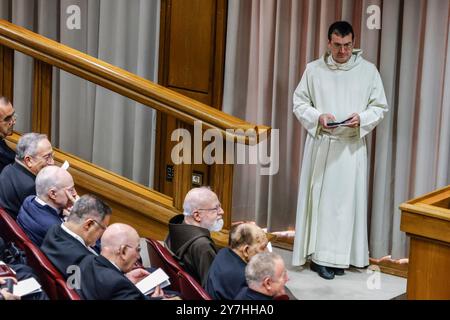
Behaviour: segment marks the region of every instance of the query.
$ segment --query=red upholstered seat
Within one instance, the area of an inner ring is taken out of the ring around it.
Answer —
[[[180,265],[166,248],[162,244],[155,240],[147,238],[148,252],[152,267],[161,268],[169,275],[172,289],[180,292],[183,299],[190,300],[212,300],[207,293],[195,279],[184,271]]]
[[[171,285],[172,290],[178,291],[180,292],[178,277],[178,271],[182,270],[181,266],[178,263],[167,249],[157,241],[152,239],[146,239],[147,242],[148,252],[151,264],[152,267],[159,268],[163,269],[168,275],[170,279]]]
[[[4,209],[0,208],[0,235],[6,242],[11,241],[15,243],[20,249],[24,250],[24,243],[27,242],[31,242],[31,241],[22,229],[17,223]]]
[[[181,269],[178,273],[179,282],[180,286],[180,292],[184,300],[213,300],[209,295],[195,279],[186,272]]]
[[[40,280],[40,284],[51,299],[61,299],[80,300],[80,298],[74,290],[68,288],[64,279],[47,258],[44,253],[41,252],[39,248],[35,246],[14,219],[4,210],[0,208],[0,235],[5,238],[5,240],[14,242],[18,247],[25,251],[27,263],[37,274]]]
[[[65,280],[58,278],[55,283],[56,285],[58,297],[59,300],[82,300],[81,298],[74,289],[69,288]]]
[[[59,273],[47,258],[33,243],[29,242],[25,242],[25,246],[24,249],[26,254],[27,260],[28,265],[37,273],[41,282],[41,285],[49,297],[53,300],[59,299],[56,284],[56,279],[63,279]]]

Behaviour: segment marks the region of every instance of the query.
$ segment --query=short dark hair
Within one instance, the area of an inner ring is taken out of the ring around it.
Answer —
[[[112,214],[112,210],[106,203],[96,196],[91,194],[85,194],[78,199],[75,203],[68,217],[68,221],[72,221],[80,223],[87,219],[90,215],[100,219],[101,222],[107,215]]]
[[[344,37],[351,33],[352,37],[352,40],[354,40],[354,32],[351,24],[346,21],[336,21],[329,27],[328,34],[328,40],[331,41],[332,35],[333,34],[335,34],[341,37]]]

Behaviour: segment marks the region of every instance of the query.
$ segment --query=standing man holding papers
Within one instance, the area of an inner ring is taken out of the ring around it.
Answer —
[[[331,24],[328,33],[328,52],[321,58],[308,64],[301,80],[294,94],[294,113],[308,133],[306,140],[304,156],[302,164],[297,209],[295,242],[293,252],[293,265],[303,265],[308,257],[311,257],[311,269],[326,279],[333,279],[335,275],[342,275],[348,266],[364,267],[369,264],[367,229],[367,152],[365,138],[383,118],[388,109],[382,82],[379,73],[374,65],[363,59],[361,50],[354,49],[354,34],[352,26],[343,20]]]

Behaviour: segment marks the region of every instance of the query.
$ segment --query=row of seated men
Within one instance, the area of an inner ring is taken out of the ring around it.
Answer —
[[[148,274],[144,269],[132,269],[139,257],[138,234],[131,226],[117,224],[108,227],[111,210],[103,201],[93,195],[77,196],[72,177],[67,170],[54,166],[52,146],[45,135],[34,133],[26,134],[19,140],[14,159],[9,156],[11,150],[3,140],[10,134],[15,123],[15,113],[10,102],[0,96],[1,141],[0,146],[0,204],[19,224],[32,241],[42,250],[61,273],[67,278],[67,271],[70,266],[78,266],[82,273],[80,288],[80,295],[87,299],[133,299],[146,298],[132,285]],[[257,254],[266,250],[267,238],[260,228],[252,224],[238,225],[230,231],[230,248],[224,248],[218,254],[209,232],[222,230],[223,224],[223,212],[216,194],[208,188],[194,188],[186,195],[183,214],[175,217],[169,222],[169,234],[166,240],[166,246],[179,261],[182,266],[203,286],[214,299],[259,298],[271,298],[284,293],[284,287],[287,277],[282,259],[274,254],[261,254],[261,259],[271,259],[271,263],[256,263],[253,269],[248,262]],[[105,290],[113,277],[106,272],[94,272],[103,268],[119,271],[123,283],[131,291],[123,290],[112,292]],[[101,252],[95,251],[95,244],[101,236]],[[153,297],[164,297],[163,290],[157,290]],[[103,279],[94,279],[97,275],[109,275]],[[254,275],[260,275],[256,281]],[[268,270],[260,270],[263,266]]]

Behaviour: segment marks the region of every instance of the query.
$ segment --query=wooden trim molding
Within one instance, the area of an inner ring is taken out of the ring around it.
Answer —
[[[6,97],[11,101],[13,101],[13,88],[14,80],[13,82],[14,70],[14,51],[6,46],[0,45],[0,94]]]
[[[450,185],[446,187],[408,201],[400,205],[401,212],[401,222],[400,229],[410,237],[408,281],[407,284],[407,299],[450,299],[450,277],[448,273],[450,266]]]
[[[227,131],[227,129],[236,130],[244,130],[253,129],[258,136],[263,132],[269,131],[270,127],[252,124],[170,90],[129,72],[54,41],[4,20],[0,20],[0,44],[23,53],[48,64],[54,66],[120,94],[192,125],[197,121],[202,121],[206,129],[214,128],[219,130],[225,138],[230,136],[236,139],[241,135]]]
[[[35,59],[34,62],[33,108],[32,109],[32,131],[46,134],[50,140],[51,138],[51,129],[52,107],[52,66],[48,64]]]
[[[92,193],[97,195],[106,201],[113,208],[112,222],[120,222],[129,224],[135,228],[139,233],[141,237],[148,237],[158,240],[162,240],[166,237],[168,230],[168,223],[170,219],[176,215],[182,212],[172,205],[173,199],[165,195],[136,183],[128,179],[69,154],[55,148],[55,161],[58,166],[67,160],[70,164],[69,171],[73,177],[78,194]],[[220,247],[226,246],[228,242],[228,231],[224,230],[218,233],[213,233],[213,238],[216,244]],[[16,132],[13,135],[7,138],[10,146],[15,148],[20,137]]]

